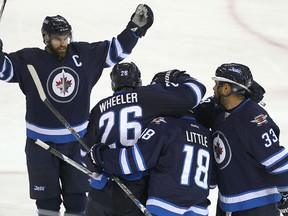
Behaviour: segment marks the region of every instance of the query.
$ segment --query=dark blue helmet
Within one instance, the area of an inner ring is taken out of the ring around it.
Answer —
[[[253,82],[253,78],[252,74],[250,70],[247,66],[241,64],[235,63],[230,63],[226,64],[223,64],[217,68],[216,72],[215,73],[215,77],[212,77],[213,80],[223,82],[231,83],[232,85],[232,89],[234,92],[238,92],[240,90],[250,91],[249,88]]]
[[[70,39],[72,39],[72,28],[71,26],[65,18],[59,15],[55,16],[48,16],[44,19],[41,30],[43,38],[43,42],[47,45],[50,41],[50,36],[53,35],[69,35]]]
[[[141,74],[141,73],[137,66],[132,62],[130,63],[119,63],[114,66],[110,74],[111,80],[111,86],[113,91],[116,91],[123,87],[129,87],[136,88],[142,85]]]

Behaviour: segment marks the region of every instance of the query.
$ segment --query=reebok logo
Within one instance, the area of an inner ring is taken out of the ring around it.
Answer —
[[[138,28],[139,27],[134,27],[136,28],[131,28],[131,31],[136,32]]]

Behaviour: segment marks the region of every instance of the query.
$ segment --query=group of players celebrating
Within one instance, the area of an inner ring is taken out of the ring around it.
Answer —
[[[26,98],[26,131],[27,137],[25,149],[30,188],[30,199],[36,199],[37,216],[59,216],[61,203],[65,208],[64,216],[140,216],[144,213],[119,186],[114,180],[113,175],[117,176],[139,201],[145,205],[150,215],[161,216],[208,216],[209,190],[217,186],[219,191],[216,216],[273,216],[288,215],[288,152],[279,142],[280,130],[260,103],[265,92],[264,88],[254,80],[249,67],[239,63],[225,63],[218,67],[213,78],[215,83],[213,96],[203,99],[206,92],[205,85],[185,71],[173,69],[155,74],[149,85],[142,86],[140,69],[132,62],[121,63],[132,51],[139,39],[144,36],[153,23],[154,16],[150,6],[141,3],[132,15],[125,29],[118,35],[110,40],[90,43],[84,42],[73,42],[72,37],[72,27],[65,18],[59,15],[46,17],[41,28],[45,49],[35,48],[26,48],[10,53],[2,52],[3,44],[0,38],[0,79],[9,83],[17,83]],[[41,99],[27,65],[33,65],[37,72],[42,86],[50,102],[83,138],[89,149],[83,148],[76,139],[55,116]],[[90,110],[90,95],[93,87],[99,79],[104,68],[113,67],[110,76],[113,95],[101,100]],[[84,163],[93,172],[95,177],[89,179],[86,175],[35,144],[38,138],[78,163]]]

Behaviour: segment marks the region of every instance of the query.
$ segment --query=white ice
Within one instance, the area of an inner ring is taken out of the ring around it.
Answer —
[[[12,52],[27,47],[44,47],[40,31],[41,26],[45,16],[59,14],[67,18],[73,28],[75,41],[86,41],[90,42],[109,39],[122,31],[139,3],[146,3],[154,10],[155,22],[145,37],[140,40],[133,52],[126,60],[135,62],[141,70],[144,84],[148,84],[155,73],[161,71],[175,68],[184,70],[205,83],[208,89],[207,96],[212,94],[213,81],[211,79],[217,66],[223,63],[236,62],[248,65],[252,71],[255,79],[265,87],[266,93],[264,101],[267,105],[266,108],[272,117],[281,129],[281,144],[287,147],[288,137],[288,116],[286,112],[288,108],[288,89],[287,82],[288,62],[287,58],[288,52],[288,25],[287,0],[203,0],[199,1],[193,0],[161,1],[145,0],[141,1],[137,0],[86,0],[82,2],[74,0],[8,0],[0,25],[0,37],[3,41],[5,52]],[[29,199],[28,180],[24,150],[25,142],[25,97],[20,90],[17,84],[0,83],[0,216],[36,215],[34,201]],[[109,75],[110,69],[105,69],[101,78],[95,87],[92,94],[92,105],[102,98],[111,94]],[[215,206],[217,194],[217,189],[212,191],[210,197],[212,204],[210,208],[210,215],[215,215]]]

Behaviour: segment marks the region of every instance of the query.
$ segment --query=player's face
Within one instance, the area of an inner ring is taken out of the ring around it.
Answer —
[[[215,84],[213,88],[214,93],[214,97],[217,104],[222,105],[223,105],[223,95],[222,93],[223,83],[219,82],[220,81],[215,81]]]
[[[57,58],[62,59],[66,56],[67,52],[68,45],[70,41],[70,39],[69,35],[51,35],[49,47],[51,51]]]

